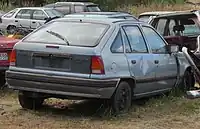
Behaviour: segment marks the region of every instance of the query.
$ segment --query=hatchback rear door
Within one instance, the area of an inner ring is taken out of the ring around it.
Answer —
[[[46,71],[45,74],[60,74],[64,75],[76,73],[77,74],[83,74],[88,78],[91,72],[90,66],[91,68],[91,59],[98,60],[98,57],[94,57],[94,48],[98,43],[99,39],[103,36],[108,27],[108,25],[93,23],[79,22],[81,21],[66,22],[62,22],[54,22],[49,25],[45,25],[41,28],[29,36],[21,43],[16,46],[20,49],[17,49],[17,59],[16,66],[24,68],[34,69],[35,73],[37,71],[41,72]]]

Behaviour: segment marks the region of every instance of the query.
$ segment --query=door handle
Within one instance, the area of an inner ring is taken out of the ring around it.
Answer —
[[[18,20],[15,20],[15,22],[18,22]]]
[[[32,23],[36,23],[34,20]]]
[[[132,65],[133,64],[136,64],[136,60],[131,60]]]
[[[157,60],[155,60],[154,63],[157,64],[160,62]]]

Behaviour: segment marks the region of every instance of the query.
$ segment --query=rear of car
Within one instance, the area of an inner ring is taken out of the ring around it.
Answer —
[[[16,39],[10,38],[4,36],[0,36],[0,71],[4,71],[8,69],[9,65],[9,61],[11,54],[12,49],[15,44],[20,40]]]
[[[11,56],[11,52],[13,47],[19,40],[11,38],[8,38],[2,35],[1,37],[0,35],[0,87],[2,87],[5,83],[5,72],[9,67],[9,60]]]
[[[54,95],[60,95],[90,98],[110,98],[113,92],[118,81],[118,79],[114,78],[108,78],[106,75],[106,70],[104,66],[103,58],[101,55],[101,50],[102,46],[98,44],[105,41],[106,33],[110,33],[110,25],[96,22],[90,22],[78,19],[71,21],[62,21],[62,19],[58,19],[60,20],[53,21],[43,26],[39,29],[24,39],[15,46],[12,52],[10,60],[10,67],[6,74],[7,81],[10,88],[20,90],[43,93]]]
[[[14,9],[6,13],[1,16],[0,25],[0,29],[5,30],[6,30],[9,25],[16,25],[16,24],[13,19],[14,19],[15,14],[18,13],[19,9],[17,8],[15,9]]]

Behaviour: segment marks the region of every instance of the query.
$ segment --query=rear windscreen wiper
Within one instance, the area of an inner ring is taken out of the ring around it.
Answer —
[[[47,30],[46,32],[57,37],[58,38],[66,42],[67,44],[68,46],[69,44],[69,43],[67,39],[63,36],[55,32]]]

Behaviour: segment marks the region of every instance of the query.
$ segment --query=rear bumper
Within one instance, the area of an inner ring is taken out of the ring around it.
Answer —
[[[9,67],[10,66],[0,66],[0,72],[5,72]]]
[[[15,90],[19,90],[35,92],[49,94],[58,95],[62,95],[72,97],[94,98],[101,98],[103,99],[110,98],[114,92],[116,87],[119,80],[120,79],[105,79],[101,80],[95,79],[91,79],[68,77],[53,76],[41,74],[29,73],[20,72],[12,71],[8,70],[7,72],[6,70],[6,78],[8,85],[8,87]]]

